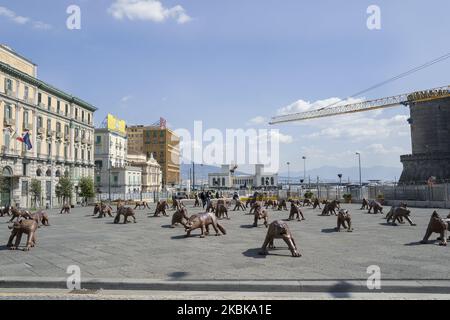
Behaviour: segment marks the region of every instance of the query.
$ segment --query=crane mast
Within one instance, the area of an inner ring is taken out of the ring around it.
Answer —
[[[404,105],[405,106],[411,103],[416,102],[426,101],[450,97],[450,86],[441,87],[412,93],[408,93],[379,99],[364,101],[356,103],[337,106],[335,107],[327,107],[315,110],[299,113],[290,114],[273,117],[269,123],[271,125],[289,122],[302,121],[312,119],[334,116],[345,114],[368,111],[393,107],[400,105]]]

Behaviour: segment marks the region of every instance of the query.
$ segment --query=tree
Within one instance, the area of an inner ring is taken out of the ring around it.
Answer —
[[[72,195],[73,188],[73,184],[70,178],[68,177],[60,177],[59,182],[56,186],[55,192],[57,197],[60,199],[62,198],[63,203],[67,203],[66,202],[67,199],[71,199]]]
[[[88,177],[82,177],[79,182],[80,196],[84,198],[87,203],[88,198],[92,198],[95,196],[94,187],[94,180]]]
[[[40,200],[42,192],[42,185],[40,181],[36,179],[32,179],[30,183],[30,190],[29,190],[32,196],[32,199],[35,207],[37,207],[38,200]]]

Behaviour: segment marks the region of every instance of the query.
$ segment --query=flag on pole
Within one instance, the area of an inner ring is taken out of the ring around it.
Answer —
[[[23,137],[18,137],[17,140],[23,143],[27,146],[27,150],[31,150],[32,148],[32,146],[29,132],[27,131],[21,136]]]

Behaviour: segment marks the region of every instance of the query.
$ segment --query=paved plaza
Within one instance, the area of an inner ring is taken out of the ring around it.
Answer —
[[[186,239],[183,227],[170,228],[171,218],[165,217],[156,218],[148,214],[154,212],[154,205],[145,210],[137,210],[137,223],[115,225],[111,217],[100,219],[92,217],[93,207],[73,209],[71,215],[59,215],[55,209],[50,211],[50,227],[40,227],[37,234],[37,247],[28,252],[7,250],[6,245],[10,233],[6,217],[0,218],[0,277],[67,277],[66,270],[69,265],[78,265],[84,278],[105,279],[209,280],[350,280],[367,279],[367,266],[378,265],[381,269],[382,279],[401,280],[450,279],[450,247],[440,247],[436,242],[425,245],[419,243],[424,234],[433,209],[412,209],[412,220],[417,223],[416,227],[405,225],[394,226],[388,225],[381,215],[372,215],[360,210],[357,204],[342,206],[349,209],[353,218],[354,233],[334,232],[336,217],[319,217],[320,210],[304,209],[306,221],[290,221],[289,225],[303,256],[299,258],[292,258],[283,240],[276,240],[277,248],[266,257],[257,255],[267,232],[265,227],[252,228],[253,217],[242,212],[230,212],[231,220],[220,221],[228,233],[222,237],[209,236],[204,239],[199,238],[199,230],[195,231],[192,237]],[[288,211],[270,211],[270,220],[288,218]],[[201,211],[187,204],[189,214]],[[448,214],[447,210],[437,210],[441,215]]]

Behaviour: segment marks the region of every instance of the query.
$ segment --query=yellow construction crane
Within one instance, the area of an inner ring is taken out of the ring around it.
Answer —
[[[414,103],[428,101],[450,97],[450,86],[445,86],[428,90],[404,94],[378,99],[343,105],[332,107],[327,107],[315,110],[299,113],[290,114],[273,117],[269,123],[272,125],[289,122],[293,122],[339,115],[351,113],[362,112],[378,109],[382,109],[401,105],[405,106]]]

